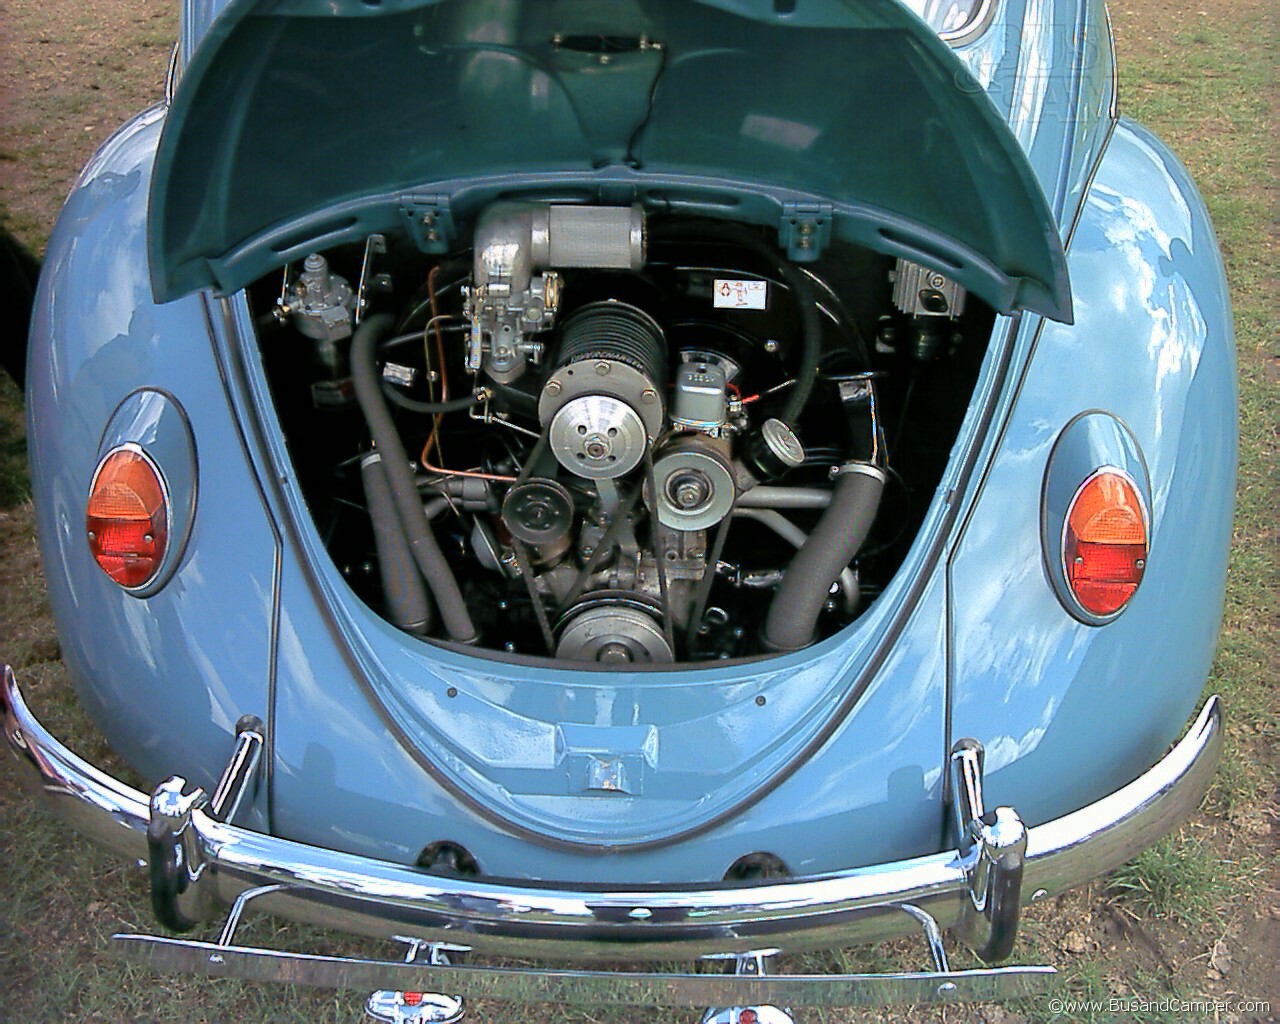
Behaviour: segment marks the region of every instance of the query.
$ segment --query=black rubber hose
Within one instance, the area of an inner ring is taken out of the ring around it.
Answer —
[[[780,652],[800,650],[812,643],[818,618],[828,597],[832,585],[856,555],[864,542],[873,523],[886,480],[883,470],[868,463],[848,463],[834,486],[831,503],[788,567],[770,605],[763,632],[763,641],[767,649]]]
[[[361,461],[361,471],[367,507],[371,518],[383,590],[389,617],[397,628],[419,636],[427,636],[432,622],[432,607],[423,579],[415,564],[403,531],[398,520],[393,497],[382,466],[382,455],[376,451]]]
[[[538,409],[539,398],[512,386],[491,381],[488,386],[490,387],[515,410],[528,414],[536,418]]]
[[[443,402],[424,402],[410,398],[402,394],[391,384],[384,380],[381,384],[383,394],[391,403],[407,411],[427,415],[432,415],[464,411],[479,403],[483,397],[473,392],[462,397]]]
[[[778,272],[790,290],[799,308],[801,323],[801,347],[799,363],[795,371],[795,384],[788,392],[786,402],[778,417],[794,430],[798,419],[810,397],[816,380],[820,361],[822,332],[821,317],[810,280],[797,266],[785,260],[778,263]]]
[[[455,578],[431,529],[415,484],[408,457],[382,394],[376,360],[376,343],[392,329],[394,318],[391,314],[379,314],[366,319],[356,330],[352,338],[351,357],[352,378],[357,400],[377,448],[383,457],[382,466],[411,555],[431,590],[448,636],[459,642],[474,643],[478,637]]]

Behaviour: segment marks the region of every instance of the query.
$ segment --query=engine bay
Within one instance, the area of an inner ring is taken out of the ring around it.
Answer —
[[[314,254],[250,288],[263,359],[292,459],[320,534],[343,575],[361,598],[408,635],[514,656],[598,666],[656,666],[718,661],[799,650],[851,624],[885,586],[910,545],[949,455],[990,334],[992,313],[939,272],[850,245],[833,242],[815,261],[793,262],[767,231],[751,225],[619,206],[504,200],[488,205],[469,228],[470,246],[440,258],[423,254],[411,239],[373,234],[364,244]]]

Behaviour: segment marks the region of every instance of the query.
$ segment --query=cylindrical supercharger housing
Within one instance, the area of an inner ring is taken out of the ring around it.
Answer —
[[[553,370],[544,385],[539,404],[539,414],[555,456],[571,473],[591,479],[615,478],[633,470],[641,461],[647,445],[663,429],[664,411],[661,384],[666,378],[666,338],[655,320],[638,307],[619,301],[608,300],[584,305],[566,321],[558,339]]]

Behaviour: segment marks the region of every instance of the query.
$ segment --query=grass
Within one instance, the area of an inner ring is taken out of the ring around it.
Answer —
[[[25,435],[22,424],[23,414],[21,399],[18,390],[7,376],[0,372],[0,511],[10,509],[20,504],[30,496],[30,488],[27,473]]]
[[[1102,882],[1029,908],[1013,960],[1057,964],[1064,973],[1056,996],[1099,1003],[1066,1011],[1041,998],[1008,1008],[892,1009],[856,1016],[844,1011],[804,1014],[804,1023],[843,1024],[855,1019],[900,1022],[990,1020],[1055,1022],[1186,1019],[1181,1014],[1106,1009],[1116,995],[1270,998],[1280,1004],[1274,920],[1280,869],[1257,851],[1274,849],[1280,572],[1277,559],[1280,356],[1276,335],[1275,112],[1276,5],[1268,0],[1113,0],[1120,54],[1122,110],[1154,128],[1190,166],[1210,206],[1228,267],[1238,335],[1241,406],[1241,459],[1236,524],[1222,640],[1208,690],[1223,693],[1228,712],[1229,748],[1203,815]],[[151,929],[144,879],[65,832],[14,789],[8,764],[0,766],[0,999],[0,1020],[179,1021],[351,1022],[361,1018],[360,996],[160,976],[121,964],[106,953],[112,931]],[[157,98],[174,29],[171,0],[8,0],[1,31],[21,39],[0,63],[0,83],[22,99],[6,106],[0,167],[0,217],[29,247],[42,248],[71,177],[116,123]],[[0,383],[0,542],[10,577],[0,594],[0,654],[15,662],[42,715],[82,753],[116,770],[120,767],[74,702],[44,601],[26,484],[20,397],[7,381]],[[915,970],[926,963],[922,943],[904,942],[789,959],[788,969],[799,971]],[[251,917],[244,938],[270,946],[396,956],[396,950]],[[555,1010],[553,1019],[588,1024],[635,1024],[654,1015],[627,1007]],[[502,1004],[476,1003],[467,1021],[509,1022],[517,1015]],[[1211,961],[1222,944],[1231,946],[1236,965],[1228,977],[1213,979]],[[972,957],[951,945],[954,965],[976,966]]]
[[[1203,925],[1217,920],[1219,911],[1235,880],[1214,849],[1205,841],[1179,834],[1167,837],[1109,876],[1110,887],[1121,894],[1125,904],[1162,917],[1171,917],[1192,925]]]

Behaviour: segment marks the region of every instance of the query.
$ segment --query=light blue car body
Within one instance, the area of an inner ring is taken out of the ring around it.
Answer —
[[[1235,480],[1235,363],[1227,285],[1209,217],[1184,168],[1156,137],[1115,114],[1114,57],[1101,0],[1002,1],[988,31],[955,51],[1007,121],[1039,180],[1066,243],[1075,319],[1071,326],[1028,313],[998,317],[977,385],[930,511],[894,581],[852,626],[806,650],[763,661],[656,673],[520,665],[406,639],[350,593],[308,516],[268,395],[245,296],[199,293],[156,305],[147,258],[148,193],[165,108],[140,114],[102,147],[76,184],[50,241],[31,339],[28,398],[32,479],[49,594],[78,694],[109,740],[150,784],[176,772],[208,790],[231,753],[237,720],[251,713],[268,724],[267,772],[240,821],[301,842],[412,865],[426,844],[446,840],[466,846],[489,876],[622,883],[715,881],[743,855],[767,850],[800,876],[925,854],[949,846],[944,771],[953,741],[970,736],[985,745],[988,801],[1016,806],[1028,825],[1060,816],[1129,782],[1159,757],[1196,705],[1210,666],[1222,607]],[[137,439],[172,445],[181,407],[194,445],[194,519],[171,580],[148,598],[122,592],[96,566],[84,541],[85,498],[113,415],[140,388],[161,392],[130,427]],[[1130,466],[1150,501],[1150,554],[1142,587],[1116,622],[1087,626],[1063,608],[1046,559],[1042,505],[1051,455],[1062,466]],[[575,781],[602,751],[626,763],[630,794],[584,793]],[[189,58],[223,2],[188,0],[180,56]]]

